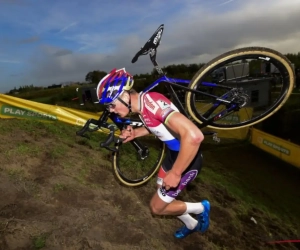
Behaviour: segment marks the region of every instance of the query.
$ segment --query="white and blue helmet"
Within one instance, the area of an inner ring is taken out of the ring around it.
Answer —
[[[134,81],[132,75],[126,72],[125,68],[121,68],[123,69],[113,69],[111,72],[101,79],[97,87],[97,96],[100,104],[110,104],[116,99],[125,91],[127,91],[131,89],[133,85]]]

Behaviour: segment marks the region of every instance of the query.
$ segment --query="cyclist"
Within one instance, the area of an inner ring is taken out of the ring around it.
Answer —
[[[97,95],[100,103],[108,106],[109,111],[117,114],[122,117],[127,116],[130,112],[138,113],[146,127],[142,127],[134,129],[129,126],[123,130],[120,137],[126,139],[122,142],[125,143],[137,137],[143,136],[152,133],[165,143],[167,147],[167,153],[158,174],[157,183],[158,187],[150,202],[150,208],[152,213],[158,215],[171,215],[176,216],[185,224],[174,233],[176,238],[183,238],[194,232],[198,231],[203,233],[209,228],[210,203],[206,200],[197,203],[185,202],[176,199],[179,194],[200,172],[202,165],[202,155],[200,149],[200,145],[204,138],[202,133],[190,120],[180,113],[173,103],[163,95],[156,92],[138,93],[132,88],[134,80],[132,76],[126,72],[124,68],[118,70],[114,69],[102,79],[100,81],[97,87]],[[196,219],[189,214],[195,214]]]

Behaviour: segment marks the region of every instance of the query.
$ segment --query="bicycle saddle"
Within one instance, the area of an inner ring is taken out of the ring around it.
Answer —
[[[140,50],[136,54],[133,58],[131,62],[134,63],[139,59],[137,58],[141,55],[145,55],[147,54],[152,50],[156,50],[160,43],[164,28],[164,24],[161,24],[151,37]]]

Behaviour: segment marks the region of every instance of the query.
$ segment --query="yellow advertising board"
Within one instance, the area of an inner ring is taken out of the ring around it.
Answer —
[[[14,97],[8,95],[0,94],[0,118],[10,118],[31,119],[35,119],[43,121],[48,121],[52,122],[59,121],[67,123],[73,125],[83,126],[88,119],[92,118],[98,120],[101,114],[102,113],[95,113],[77,110],[75,109],[63,107],[55,105],[49,105],[23,99]],[[107,132],[109,131],[104,129],[100,132]]]
[[[59,121],[67,123],[73,125],[83,126],[88,119],[92,118],[98,120],[102,113],[95,113],[83,111],[78,110],[55,105],[50,105],[27,100],[21,98],[13,97],[8,95],[0,94],[0,118],[16,118],[35,119],[45,121],[53,121],[51,122]],[[246,139],[248,135],[249,127],[244,128],[231,130],[209,129],[218,133],[218,137],[223,138]],[[222,120],[228,123],[242,121],[249,118],[252,114],[252,109],[248,108],[244,108],[239,111],[227,116]],[[107,132],[109,131],[103,128],[102,132]],[[119,134],[119,131],[116,131],[116,134]]]
[[[300,168],[300,146],[290,142],[274,136],[253,128],[251,130],[251,143],[261,149],[271,154],[292,165]]]

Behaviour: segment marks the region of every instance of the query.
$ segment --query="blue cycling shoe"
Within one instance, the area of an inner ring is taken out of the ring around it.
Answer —
[[[210,214],[210,205],[209,201],[205,200],[204,200],[200,203],[203,205],[204,209],[205,210],[201,213],[197,215],[198,224],[197,225],[194,229],[188,229],[185,225],[177,230],[174,234],[175,237],[179,239],[185,238],[186,237],[192,233],[195,232],[200,231],[198,232],[204,233],[208,228],[210,223],[209,219],[210,220],[209,216]]]
[[[192,233],[198,231],[199,226],[199,222],[195,228],[191,230],[186,227],[185,225],[178,229],[174,234],[175,237],[179,239],[185,238],[186,237]]]
[[[206,232],[209,227],[210,223],[210,205],[209,201],[205,200],[204,200],[201,202],[204,207],[204,211],[201,213],[197,215],[198,222],[199,228],[198,232],[199,230],[202,233]]]

